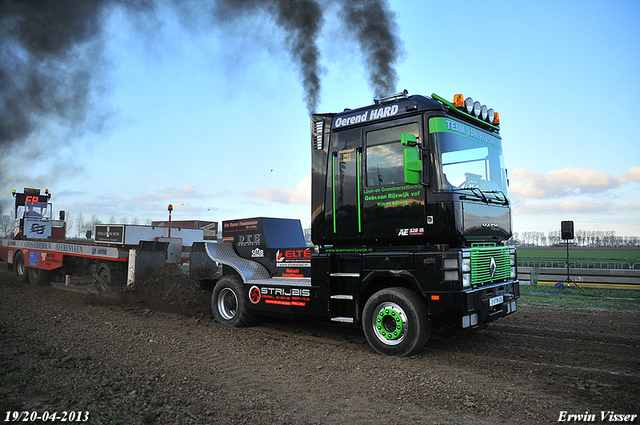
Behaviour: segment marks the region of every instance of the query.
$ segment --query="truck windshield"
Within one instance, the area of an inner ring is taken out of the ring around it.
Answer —
[[[52,212],[50,203],[36,202],[26,202],[24,206],[19,206],[17,210],[17,217],[21,218],[23,217],[30,218],[47,219],[51,219]]]
[[[478,194],[500,200],[507,201],[508,195],[506,180],[506,174],[500,138],[458,121],[442,117],[430,118],[429,124],[432,147],[437,163],[436,172],[437,190],[443,191],[468,190]]]

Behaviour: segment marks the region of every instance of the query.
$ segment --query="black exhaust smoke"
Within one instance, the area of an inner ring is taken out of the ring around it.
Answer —
[[[369,83],[375,95],[386,96],[397,92],[398,77],[395,68],[395,64],[399,57],[400,43],[394,31],[395,19],[395,14],[389,10],[387,2],[383,0],[361,0],[357,1],[343,1],[343,7],[348,27],[354,31],[359,42],[364,59],[364,63],[369,72]]]
[[[205,10],[211,15],[210,25],[223,24],[248,13],[266,13],[285,33],[287,51],[300,73],[308,112],[315,112],[320,101],[322,68],[317,40],[324,22],[323,7],[342,7],[341,17],[360,45],[369,76],[369,82],[374,94],[387,94],[396,92],[397,76],[394,67],[398,57],[398,40],[394,32],[394,15],[389,9],[387,0],[352,0],[341,2],[334,0],[324,3],[314,0],[224,0],[186,3],[180,0],[58,0],[36,1],[2,0],[0,4],[0,187],[14,183],[8,176],[12,168],[16,179],[20,178],[17,164],[29,151],[31,164],[43,153],[54,156],[59,143],[76,141],[85,131],[100,131],[109,113],[108,103],[102,98],[106,90],[102,76],[105,66],[103,54],[105,21],[114,7],[122,8],[134,23],[157,19],[158,6],[167,4],[180,16],[196,15]],[[52,127],[57,131],[57,141],[54,134],[42,134]],[[139,31],[145,31],[145,24],[137,26]]]

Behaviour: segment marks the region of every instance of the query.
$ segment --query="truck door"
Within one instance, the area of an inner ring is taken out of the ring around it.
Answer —
[[[331,218],[325,231],[335,239],[352,239],[357,238],[361,229],[361,201],[359,196],[360,184],[360,166],[362,159],[361,136],[362,128],[354,128],[348,130],[337,132],[332,136],[330,158],[328,166],[329,170],[330,190],[327,194],[331,201],[326,205],[333,205],[332,210],[325,213]]]
[[[400,238],[407,239],[407,243],[426,236],[425,188],[420,184],[405,184],[403,152],[407,148],[401,144],[401,134],[407,133],[415,136],[420,144],[423,140],[421,130],[421,117],[414,117],[409,119],[371,125],[363,128],[364,145],[362,179],[362,232],[365,239],[387,240]]]

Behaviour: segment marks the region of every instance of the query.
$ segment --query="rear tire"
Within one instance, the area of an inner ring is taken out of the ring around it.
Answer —
[[[244,285],[238,276],[226,276],[219,280],[213,290],[211,303],[214,316],[217,321],[224,325],[232,327],[245,327],[254,325],[256,322],[256,318],[248,312],[248,305],[249,303],[247,291],[244,290]]]
[[[35,285],[49,285],[52,277],[52,272],[47,270],[39,269],[35,268],[27,267],[27,272],[30,282]]]
[[[363,326],[365,335],[369,343],[375,351],[381,354],[400,357],[413,355],[425,346],[431,334],[431,328],[427,315],[427,307],[425,301],[415,292],[405,287],[395,287],[381,290],[375,293],[365,304],[363,315]]]
[[[27,268],[26,270],[24,259],[24,255],[21,251],[17,251],[14,256],[13,261],[13,267],[14,275],[17,281],[21,283],[29,282],[29,277],[27,273]]]

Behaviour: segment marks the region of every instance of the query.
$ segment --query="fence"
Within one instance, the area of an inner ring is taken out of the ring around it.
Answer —
[[[569,261],[570,268],[619,269],[623,269],[640,270],[640,263],[618,262],[581,261]],[[566,268],[566,261],[519,261],[517,266],[528,267],[532,267],[535,269],[542,267]]]
[[[518,276],[521,284],[555,285],[560,282],[563,282],[567,277],[582,287],[595,287],[615,289],[629,289],[640,290],[640,268],[631,267],[625,268],[614,268],[570,267],[568,276],[566,267],[563,262],[561,267],[552,267],[542,266],[539,264],[546,264],[551,262],[539,262],[536,267],[528,266],[518,266]],[[634,263],[634,267],[639,263]]]

